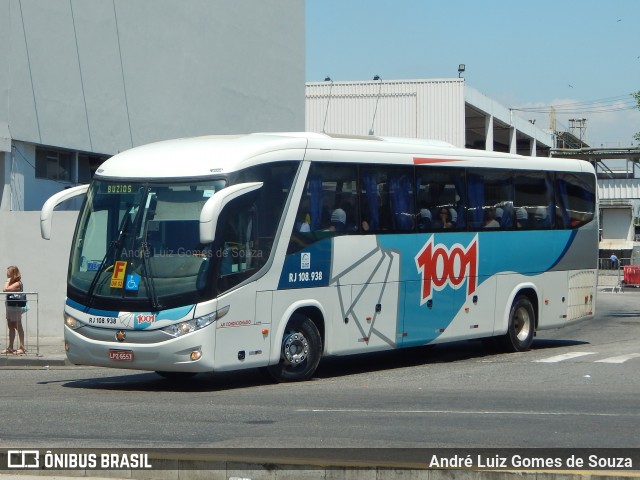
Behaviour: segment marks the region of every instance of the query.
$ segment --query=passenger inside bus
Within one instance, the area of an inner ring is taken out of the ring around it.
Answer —
[[[451,217],[451,212],[446,206],[439,209],[438,220],[436,223],[436,228],[443,229],[449,229],[453,228],[453,225]]]
[[[332,212],[330,220],[330,225],[328,229],[330,231],[337,231],[341,232],[346,230],[346,225],[347,217],[346,213],[344,209],[339,207]]]
[[[431,230],[432,226],[432,216],[430,211],[428,207],[425,202],[421,202],[420,210],[417,216],[417,226],[420,231],[426,231]]]
[[[516,211],[516,224],[517,228],[522,229],[527,228],[528,224],[528,214],[525,208],[523,207],[519,207]]]
[[[533,223],[533,228],[538,229],[544,229],[550,227],[550,220],[548,216],[548,212],[547,208],[542,206],[538,206],[532,219]]]
[[[484,224],[483,228],[490,229],[499,228],[500,226],[499,222],[496,219],[496,212],[493,207],[485,208],[484,217]]]

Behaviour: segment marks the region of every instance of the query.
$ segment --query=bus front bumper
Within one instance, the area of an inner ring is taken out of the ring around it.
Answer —
[[[64,331],[65,348],[67,357],[71,363],[78,365],[153,371],[184,372],[210,372],[214,370],[214,350],[215,340],[210,336],[215,335],[215,328],[207,328],[175,338],[167,336],[166,340],[153,343],[129,342],[116,340],[117,331],[113,330],[113,341],[99,340],[81,334],[77,331],[65,326]]]

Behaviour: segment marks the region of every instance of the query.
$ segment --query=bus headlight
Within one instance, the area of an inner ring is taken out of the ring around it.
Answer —
[[[69,315],[65,314],[64,319],[65,325],[73,330],[75,330],[85,325],[84,324],[84,323]]]
[[[225,315],[229,310],[229,305],[219,310],[210,314],[166,327],[160,330],[172,336],[178,337],[204,328]]]

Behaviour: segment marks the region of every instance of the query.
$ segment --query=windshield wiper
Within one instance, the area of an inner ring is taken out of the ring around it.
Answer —
[[[141,257],[143,279],[145,286],[153,311],[159,311],[162,307],[159,302],[155,287],[152,268],[149,260],[150,250],[147,238],[146,226],[148,221],[153,218],[157,201],[155,193],[151,192],[151,187],[147,186],[145,190],[143,198],[144,202],[144,209],[141,208],[139,213],[136,217],[133,230],[135,232],[140,232],[140,236],[135,240],[135,244],[139,242],[139,249]],[[153,207],[150,206],[153,202]]]
[[[123,239],[126,233],[126,230],[130,221],[130,215],[129,211],[133,204],[127,204],[126,212],[119,227],[119,233],[116,240],[111,241],[91,283],[87,292],[88,302],[88,307],[91,307],[95,298],[93,294],[102,275],[106,269],[108,263],[107,260],[116,252],[116,248],[121,248],[123,243]]]
[[[150,300],[154,311],[158,311],[163,308],[158,299],[157,293],[155,289],[155,285],[153,273],[149,260],[150,250],[147,242],[143,241],[140,246],[142,259],[142,265],[144,274],[143,276],[146,288],[149,293]]]

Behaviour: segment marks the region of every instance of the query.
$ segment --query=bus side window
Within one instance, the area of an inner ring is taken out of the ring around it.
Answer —
[[[362,218],[361,227],[364,232],[394,232],[413,231],[415,227],[414,171],[412,167],[402,167],[382,165],[374,167],[365,167],[361,169],[360,178],[360,196],[362,204],[361,212]]]
[[[515,193],[514,204],[522,207],[526,206],[529,216],[529,222],[527,228],[532,229],[552,229],[555,223],[551,218],[554,211],[554,197],[552,177],[549,173],[533,171],[516,171],[514,177],[514,181]]]
[[[218,271],[217,286],[220,293],[229,290],[254,274],[261,265],[262,252],[256,248],[257,212],[254,194],[253,198],[241,198],[231,202],[226,206],[219,221],[216,235],[215,248],[211,255],[215,258],[218,264]]]
[[[358,231],[358,203],[356,186],[357,168],[354,164],[323,163],[315,163],[311,166],[297,211],[293,229],[290,239],[288,254],[294,253],[317,241],[336,235],[352,233]]]
[[[593,220],[595,212],[595,187],[593,176],[583,173],[558,173],[556,176],[556,217],[559,228],[576,228]]]
[[[293,185],[296,173],[299,167],[299,163],[294,161],[287,161],[260,165],[248,168],[230,176],[232,184],[248,182],[263,182],[263,187],[258,190],[258,196],[255,202],[255,222],[252,228],[255,239],[253,250],[257,254],[252,257],[253,266],[256,270],[265,265],[272,252],[277,230],[286,213],[285,206]]]
[[[430,166],[421,166],[416,168],[416,215],[419,231],[435,231],[445,229],[454,229],[461,230],[466,228],[466,208],[465,204],[467,195],[465,190],[464,177],[460,170]]]
[[[509,229],[513,227],[513,184],[511,171],[503,171],[475,168],[468,171],[467,180],[470,215],[469,221],[473,229]]]

